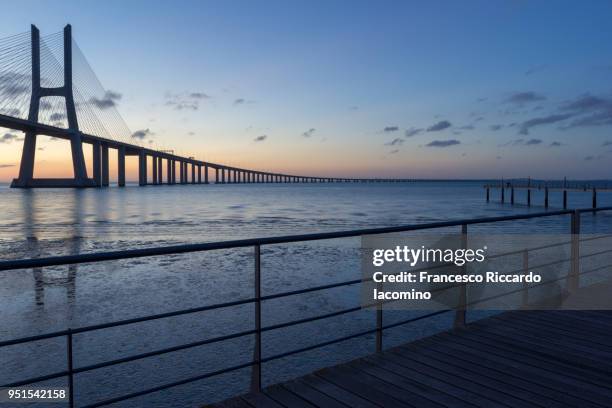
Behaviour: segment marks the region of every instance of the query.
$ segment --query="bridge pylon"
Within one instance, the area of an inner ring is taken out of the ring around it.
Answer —
[[[41,87],[40,34],[38,28],[32,24],[31,29],[31,60],[32,88],[28,118],[32,122],[38,122],[40,103],[41,98],[51,96],[59,96],[65,99],[68,128],[71,134],[70,138],[74,177],[54,179],[48,178],[34,178],[34,169],[37,133],[33,131],[27,131],[25,136],[18,178],[13,180],[11,187],[25,188],[36,187],[96,187],[96,182],[92,179],[88,178],[85,163],[82,144],[82,138],[79,129],[73,94],[72,77],[72,45],[71,26],[67,24],[64,30],[64,68],[64,84],[60,87]]]

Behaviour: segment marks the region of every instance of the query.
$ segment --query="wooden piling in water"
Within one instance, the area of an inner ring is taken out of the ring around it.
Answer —
[[[563,209],[567,209],[567,190],[563,190]]]
[[[531,206],[531,190],[529,187],[527,190],[527,205],[530,206]]]
[[[592,208],[597,208],[597,192],[596,188],[593,188],[592,191]]]
[[[544,203],[544,207],[547,208],[549,207],[549,191],[548,186],[545,186],[545,194]]]
[[[511,204],[514,205],[514,187],[511,187]]]

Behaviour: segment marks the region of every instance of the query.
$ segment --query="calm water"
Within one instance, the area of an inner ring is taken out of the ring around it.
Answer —
[[[481,183],[431,183],[403,184],[237,185],[134,187],[108,189],[23,191],[0,187],[0,257],[4,259],[43,256],[199,242],[429,222],[450,219],[471,218],[544,211],[542,207],[486,203]],[[0,272],[0,340],[210,304],[253,296],[253,250],[243,249],[34,270]],[[250,305],[109,329],[75,336],[75,366],[82,366],[253,328],[253,309]],[[86,404],[245,362],[252,357],[253,338],[247,337],[213,345],[204,346],[77,375],[75,384],[78,404]],[[265,247],[262,254],[263,294],[269,294],[360,277],[358,238]],[[371,328],[374,324],[374,314],[366,310],[329,319],[266,333],[262,341],[265,357]],[[247,369],[127,401],[119,406],[175,407],[199,405],[247,390],[251,371]],[[65,339],[58,339],[0,349],[0,384],[65,369]],[[262,307],[264,326],[359,305],[359,287],[346,287],[267,302]],[[265,364],[263,372],[267,383],[296,376],[326,365],[354,358],[374,349],[374,338],[364,337]],[[552,216],[548,219],[473,227],[498,232],[568,232],[569,218]],[[449,327],[452,316],[442,316],[420,324],[385,331],[386,347]],[[611,227],[610,215],[584,216],[583,231],[599,231]],[[590,194],[573,194],[569,198],[571,207],[587,207],[590,203]],[[599,206],[612,205],[612,196],[600,193]],[[405,312],[389,313],[388,322],[406,317]],[[551,208],[561,205],[560,195],[552,193]],[[534,205],[544,201],[541,192],[532,197]],[[519,192],[516,202],[525,202],[524,192]]]

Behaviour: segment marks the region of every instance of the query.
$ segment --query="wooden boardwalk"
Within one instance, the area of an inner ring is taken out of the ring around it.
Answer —
[[[472,323],[465,329],[449,331],[341,365],[321,370],[305,377],[268,387],[260,393],[241,396],[213,405],[213,407],[326,407],[352,407],[356,408],[395,407],[573,407],[581,408],[612,407],[612,312],[596,311],[517,311],[503,314]]]

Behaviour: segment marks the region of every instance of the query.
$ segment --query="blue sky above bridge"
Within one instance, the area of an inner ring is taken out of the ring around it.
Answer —
[[[27,0],[4,4],[0,38],[27,30],[32,22],[45,34],[60,31],[65,23],[72,23],[74,37],[105,87],[121,96],[114,101],[131,129],[159,146],[170,147],[184,154],[245,167],[318,175],[425,177],[540,177],[609,178],[612,149],[612,3],[604,1],[574,2],[479,1],[467,2],[396,2],[328,1],[214,2],[192,1],[154,2],[145,1],[63,2]],[[0,165],[10,165],[20,146],[15,140],[0,144]],[[9,178],[18,168],[0,167],[0,177]]]

